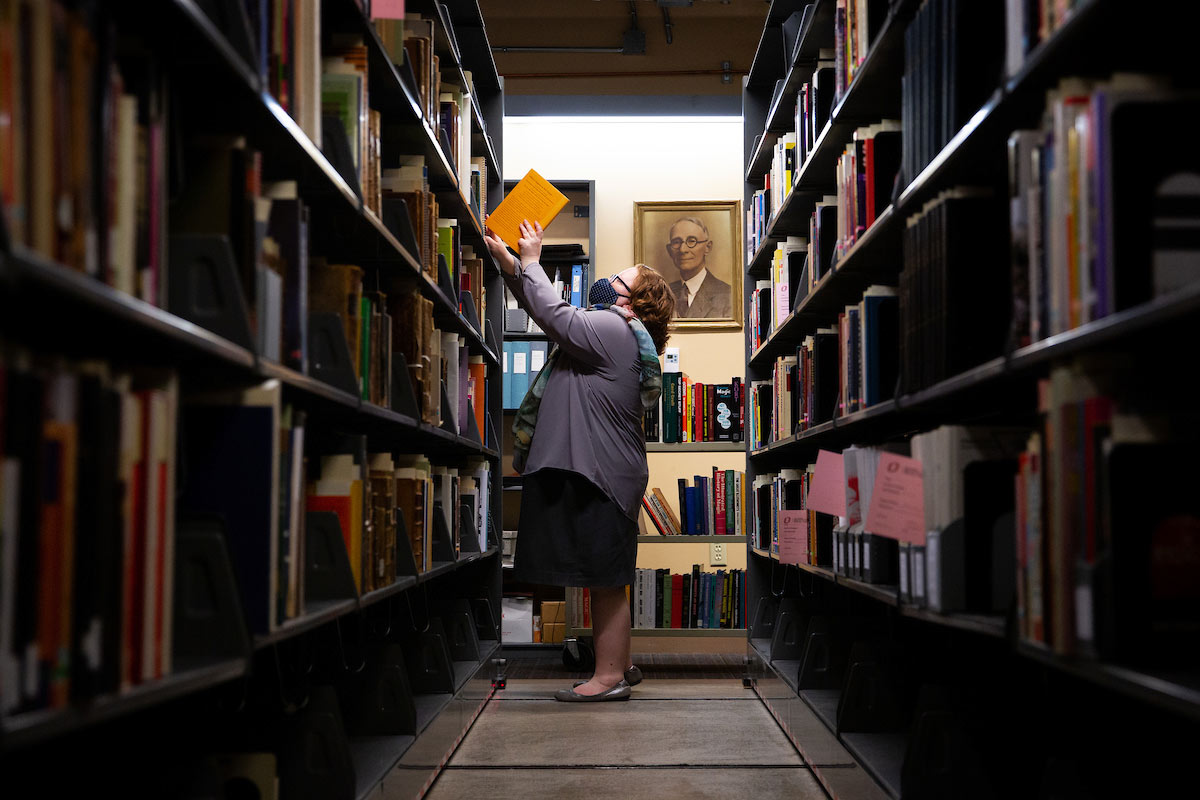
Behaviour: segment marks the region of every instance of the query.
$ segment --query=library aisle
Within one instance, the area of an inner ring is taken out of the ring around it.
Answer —
[[[790,742],[756,694],[736,679],[654,679],[651,675],[633,690],[632,700],[584,706],[554,702],[553,691],[570,684],[562,678],[513,680],[488,703],[426,796],[433,800],[486,795],[495,798],[618,796],[624,798],[727,798],[732,796],[785,797],[805,800],[837,796],[867,799],[883,796],[836,740],[814,716],[796,735],[805,742],[810,764]],[[829,794],[811,769],[814,763],[828,784]],[[382,797],[390,797],[386,780]]]

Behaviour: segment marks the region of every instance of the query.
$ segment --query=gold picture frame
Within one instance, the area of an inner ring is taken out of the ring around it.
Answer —
[[[741,329],[743,316],[742,299],[743,287],[741,201],[638,201],[634,203],[634,234],[635,262],[653,267],[666,277],[677,297],[678,314],[671,324],[673,330],[684,331]],[[692,273],[691,281],[685,286],[684,273]]]

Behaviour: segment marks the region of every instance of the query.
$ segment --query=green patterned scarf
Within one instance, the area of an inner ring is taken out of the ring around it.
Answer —
[[[514,469],[519,473],[523,472],[532,442],[542,398],[551,373],[556,363],[560,350],[556,345],[524,397],[516,414],[512,429],[515,439],[513,459]],[[639,348],[640,374],[640,395],[643,408],[648,410],[657,403],[662,387],[661,367],[656,347],[647,329],[633,312],[624,307],[612,305],[595,305],[594,309],[607,309],[625,318],[634,334]]]

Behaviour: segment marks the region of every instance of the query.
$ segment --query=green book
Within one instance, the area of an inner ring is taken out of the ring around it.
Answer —
[[[725,532],[729,535],[736,535],[736,499],[735,470],[728,468],[725,472],[724,488],[725,492]]]

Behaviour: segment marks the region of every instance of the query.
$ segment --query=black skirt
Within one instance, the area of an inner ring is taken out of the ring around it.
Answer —
[[[522,485],[522,498],[513,577],[522,582],[581,587],[618,587],[632,584],[635,573],[638,528],[636,522],[625,516],[614,502],[590,481],[577,473],[553,469],[542,469],[526,477]]]

